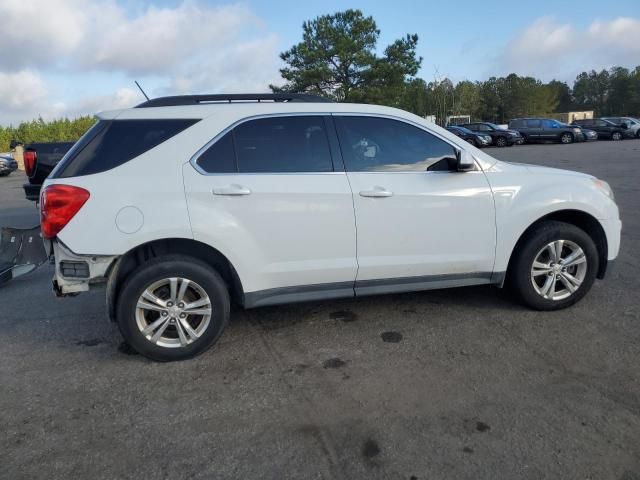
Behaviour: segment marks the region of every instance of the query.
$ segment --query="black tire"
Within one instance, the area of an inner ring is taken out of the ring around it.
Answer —
[[[504,137],[501,136],[496,139],[495,144],[498,147],[504,147],[507,145],[507,141],[505,137]]]
[[[611,138],[613,141],[617,141],[622,140],[623,136],[621,132],[614,132],[611,134]]]
[[[9,175],[12,172],[0,172],[0,177],[4,177]]]
[[[569,144],[573,143],[574,139],[573,135],[570,133],[566,132],[562,134],[559,139],[561,144]]]
[[[638,139],[640,139],[640,128],[636,133],[635,137]]]
[[[520,300],[526,305],[533,309],[547,311],[556,310],[568,307],[576,303],[586,295],[594,283],[598,269],[598,253],[594,242],[590,236],[581,229],[571,224],[555,221],[545,221],[526,233],[524,237],[519,241],[508,271],[508,285]],[[567,298],[556,300],[545,298],[535,290],[532,278],[533,263],[536,256],[546,245],[557,240],[563,240],[572,242],[582,248],[586,258],[586,270],[583,281],[573,294]]]
[[[473,139],[467,139],[466,142],[474,146],[478,147],[478,146],[475,140]]]
[[[183,360],[199,355],[212,346],[218,339],[229,322],[230,304],[228,288],[221,276],[212,268],[198,259],[182,255],[168,255],[155,258],[145,263],[132,272],[122,286],[116,309],[118,327],[126,342],[136,351],[147,358],[160,362]],[[172,277],[182,277],[197,283],[206,293],[211,303],[211,317],[208,325],[199,338],[185,346],[171,347],[157,345],[145,337],[138,326],[136,319],[136,305],[143,291],[155,282]]]

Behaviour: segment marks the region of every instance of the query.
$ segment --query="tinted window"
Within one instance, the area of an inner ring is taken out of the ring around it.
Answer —
[[[558,128],[561,126],[558,121],[552,120],[542,120],[542,124],[543,128],[551,129],[552,128]]]
[[[483,124],[479,124],[477,128],[477,130],[484,132],[488,132],[493,130],[492,129],[490,126]]]
[[[60,167],[54,170],[51,178],[63,178],[93,174],[103,172],[119,166],[151,149],[199,121],[186,119],[164,119],[162,120],[126,120],[100,121],[71,149],[61,162]]]
[[[233,132],[238,168],[241,173],[284,172],[327,172],[334,171],[323,116],[291,116],[285,117],[258,119],[246,122],[235,128]]]
[[[595,123],[596,126],[601,126],[601,127],[605,126],[609,126],[609,124],[603,120],[596,120]]]
[[[521,119],[517,119],[519,120],[513,120],[509,123],[509,127],[512,128],[521,128],[525,127],[525,121]]]
[[[229,132],[213,144],[198,158],[197,163],[203,170],[209,173],[233,173],[237,172],[236,157],[234,147],[232,132]]]
[[[429,133],[411,125],[395,120],[371,117],[336,116],[336,122],[344,160],[348,171],[411,171],[446,170],[455,169],[456,162],[455,151],[451,145]]]
[[[531,120],[527,120],[526,123],[528,128],[540,128],[541,126],[541,121],[537,119],[529,119]]]

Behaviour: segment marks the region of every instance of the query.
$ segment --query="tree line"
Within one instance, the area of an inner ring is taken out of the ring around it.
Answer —
[[[519,116],[542,116],[560,112],[594,110],[597,116],[618,115],[640,117],[640,66],[630,69],[618,66],[607,70],[583,72],[577,76],[571,87],[565,82],[555,80],[545,83],[538,79],[513,73],[505,77],[492,77],[485,81],[461,81],[457,83],[436,74],[429,80],[416,77],[423,60],[417,54],[418,34],[408,34],[382,49],[378,48],[379,30],[374,19],[358,10],[350,9],[330,15],[323,15],[302,24],[302,41],[279,55],[286,65],[280,71],[285,84],[269,86],[273,92],[300,92],[313,93],[341,102],[363,102],[398,107],[422,116],[435,115],[441,125],[449,115],[470,115],[473,119],[502,123]],[[46,141],[75,141],[96,121],[92,117],[86,116],[72,120],[64,119],[45,121],[41,118],[12,127],[0,127],[0,151],[7,151],[12,139],[26,143]]]
[[[41,118],[34,120],[20,123],[17,127],[10,126],[6,127],[0,126],[0,152],[5,152],[9,150],[11,141],[14,140],[27,144],[37,142],[49,142],[76,141],[95,123],[95,119],[91,116],[84,116],[74,119],[58,119],[50,121],[46,121]]]
[[[538,79],[511,74],[505,77],[492,77],[485,81],[462,81],[455,84],[450,79],[436,75],[430,81],[415,77],[423,60],[415,54],[419,35],[409,34],[385,47],[382,55],[377,55],[380,31],[372,17],[367,17],[359,10],[347,10],[331,15],[324,15],[303,23],[302,41],[280,55],[286,65],[280,72],[286,83],[279,86],[271,85],[272,91],[289,91],[313,93],[331,98],[336,101],[373,103],[399,107],[421,116],[436,115],[438,122],[442,124],[448,115],[470,115],[473,119],[504,123],[513,117],[547,115],[559,112],[594,110],[597,116],[615,115],[640,116],[640,65],[632,70],[617,66],[608,70],[584,72],[578,75],[572,87],[565,82],[555,80],[545,83]]]

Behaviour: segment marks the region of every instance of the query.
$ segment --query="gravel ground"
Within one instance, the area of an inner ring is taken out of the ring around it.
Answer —
[[[488,150],[500,159],[580,170],[610,181],[623,215],[622,249],[614,270],[580,304],[561,312],[539,313],[521,307],[499,288],[479,287],[234,311],[230,326],[214,349],[194,360],[170,364],[152,363],[123,347],[116,327],[107,321],[102,289],[73,298],[56,299],[50,291],[51,265],[0,288],[0,432],[0,479],[228,478],[557,479],[640,479],[640,264],[637,251],[640,229],[640,140],[586,144],[526,146]],[[28,226],[38,221],[35,208],[23,198],[20,186],[24,177],[18,172],[0,180],[0,225]]]

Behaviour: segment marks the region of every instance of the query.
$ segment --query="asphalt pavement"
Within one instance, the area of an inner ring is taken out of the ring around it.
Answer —
[[[614,270],[577,306],[558,312],[533,312],[512,301],[507,292],[493,287],[475,287],[233,311],[231,324],[214,349],[191,361],[168,364],[154,363],[132,353],[122,342],[116,327],[106,319],[103,289],[59,300],[50,292],[51,265],[0,287],[0,479],[117,479],[302,478],[347,479],[640,479],[640,140],[583,144],[522,146],[487,151],[504,160],[546,165],[591,173],[611,183],[622,212],[623,232],[621,252]],[[0,180],[0,225],[29,226],[38,221],[34,205],[22,198],[20,171]]]

